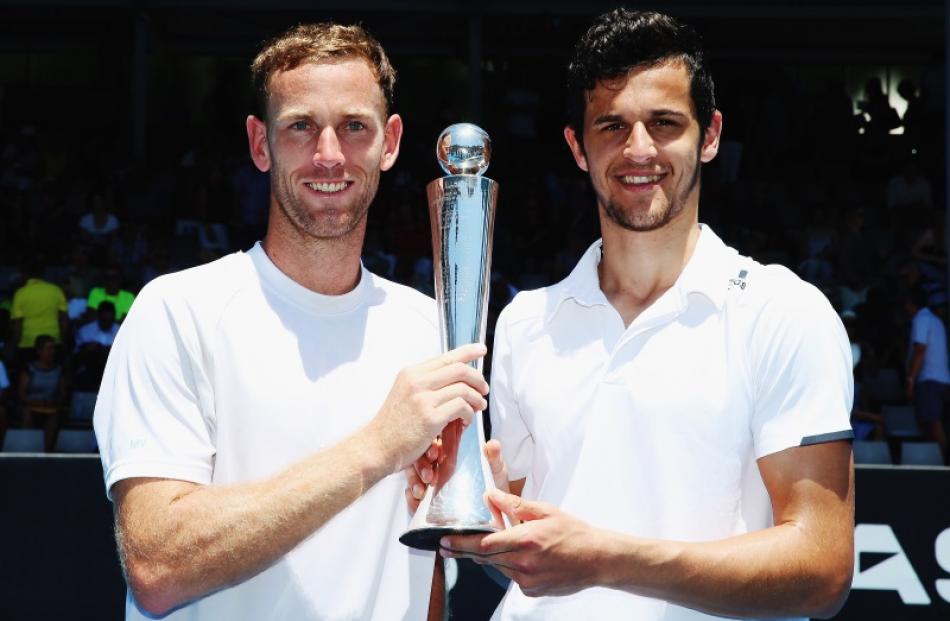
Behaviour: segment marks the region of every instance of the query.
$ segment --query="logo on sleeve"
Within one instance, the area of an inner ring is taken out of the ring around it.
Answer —
[[[732,290],[737,287],[742,290],[746,289],[747,283],[746,278],[748,274],[747,270],[743,269],[739,271],[739,272],[737,277],[729,280],[728,290]]]

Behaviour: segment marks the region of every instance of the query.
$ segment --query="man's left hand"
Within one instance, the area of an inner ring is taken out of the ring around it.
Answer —
[[[598,530],[546,503],[532,502],[498,490],[491,490],[488,495],[490,503],[511,518],[513,523],[522,522],[509,529],[486,535],[454,536],[442,538],[441,555],[451,558],[469,558],[479,564],[491,564],[517,583],[527,596],[566,595],[597,584],[596,576],[600,569],[597,557],[598,544],[603,534]]]

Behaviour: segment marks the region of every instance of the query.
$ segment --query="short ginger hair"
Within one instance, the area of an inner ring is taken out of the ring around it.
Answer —
[[[384,96],[387,116],[391,112],[396,74],[381,44],[360,25],[341,25],[328,22],[312,24],[301,24],[291,28],[277,37],[265,42],[250,66],[253,90],[255,94],[256,113],[260,119],[267,119],[268,83],[273,73],[291,70],[305,63],[334,62],[347,59],[363,59],[368,63]]]

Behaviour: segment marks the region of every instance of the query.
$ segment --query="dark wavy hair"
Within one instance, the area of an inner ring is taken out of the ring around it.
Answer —
[[[634,11],[624,8],[619,8],[599,16],[577,43],[567,73],[567,82],[569,94],[569,123],[578,136],[582,135],[584,111],[587,99],[586,93],[594,89],[599,81],[623,76],[635,67],[654,66],[672,60],[683,61],[691,80],[691,99],[702,132],[709,127],[715,107],[714,83],[706,67],[700,38],[694,29],[664,14],[648,11]]]

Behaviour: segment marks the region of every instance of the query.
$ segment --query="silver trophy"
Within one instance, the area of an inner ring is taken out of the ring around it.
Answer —
[[[491,143],[487,132],[472,124],[462,123],[449,126],[441,133],[436,146],[437,158],[446,175],[427,184],[427,192],[432,232],[435,293],[439,314],[443,352],[468,343],[485,342],[493,227],[498,188],[498,183],[482,175],[488,167],[491,153]],[[400,538],[401,542],[411,547],[427,550],[437,550],[443,535],[489,533],[497,530],[483,495],[495,485],[482,448],[485,442],[481,412],[477,412],[470,425],[464,427],[456,420],[442,431],[442,460],[438,466],[436,480],[429,485],[407,531]],[[481,372],[482,360],[470,363]]]

